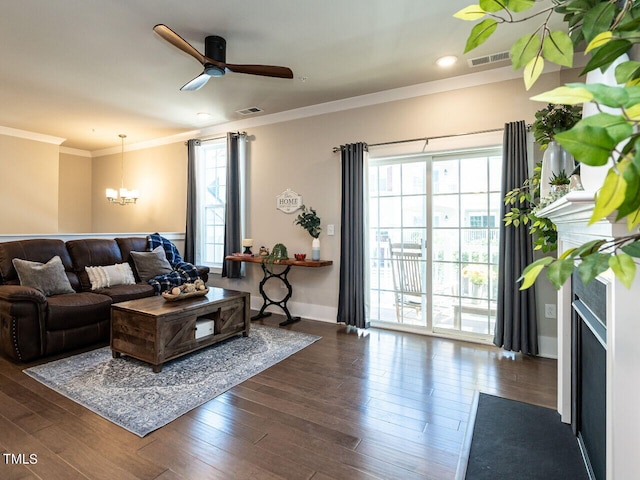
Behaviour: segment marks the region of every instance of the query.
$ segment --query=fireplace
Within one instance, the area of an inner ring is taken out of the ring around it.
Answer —
[[[560,289],[557,296],[558,328],[558,410],[564,423],[573,424],[583,448],[587,452],[594,478],[610,480],[637,478],[640,467],[640,455],[638,451],[638,434],[640,428],[640,263],[636,261],[639,273],[630,289],[622,285],[610,271],[603,272],[583,290],[579,280],[566,282]],[[594,205],[594,192],[570,192],[537,214],[552,220],[558,228],[559,255],[590,240],[619,237],[629,233],[625,220],[617,221],[613,217],[589,224]],[[602,416],[603,408],[605,412],[604,428]],[[595,421],[588,419],[595,412]],[[580,347],[574,351],[573,346],[579,343]],[[604,440],[599,431],[605,430]]]
[[[572,428],[577,437],[590,478],[597,480],[606,480],[606,391],[607,385],[606,370],[606,320],[607,304],[606,286],[597,279],[585,286],[579,276],[574,273],[572,280],[572,339],[571,343],[572,369],[571,376],[572,380],[571,421]]]

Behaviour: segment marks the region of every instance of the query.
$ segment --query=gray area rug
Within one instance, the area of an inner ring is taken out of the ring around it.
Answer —
[[[142,437],[153,431],[315,342],[321,337],[293,331],[252,324],[249,337],[239,336],[188,355],[166,363],[160,373],[153,373],[150,365],[127,356],[113,360],[110,348],[106,347],[23,370],[27,375],[118,425]]]

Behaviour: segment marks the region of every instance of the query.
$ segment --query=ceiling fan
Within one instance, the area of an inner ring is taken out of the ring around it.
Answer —
[[[197,90],[203,87],[211,77],[219,77],[224,75],[227,71],[231,72],[292,79],[294,73],[287,67],[263,65],[241,65],[226,63],[226,42],[224,38],[217,36],[206,36],[205,41],[205,56],[199,52],[185,40],[164,24],[158,24],[152,28],[156,33],[169,43],[192,56],[202,64],[204,69],[203,73],[193,79],[183,86],[180,90]]]

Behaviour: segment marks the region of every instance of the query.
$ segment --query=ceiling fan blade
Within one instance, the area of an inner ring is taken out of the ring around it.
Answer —
[[[197,59],[203,66],[206,62],[206,57],[199,52],[184,39],[164,24],[159,24],[153,27],[154,31],[165,40],[181,50]]]
[[[179,89],[182,91],[193,91],[197,90],[201,88],[209,81],[210,75],[204,72],[196,77]]]
[[[293,73],[291,69],[287,67],[263,65],[240,65],[230,64],[226,63],[225,66],[230,72],[258,75],[272,77],[293,79]]]

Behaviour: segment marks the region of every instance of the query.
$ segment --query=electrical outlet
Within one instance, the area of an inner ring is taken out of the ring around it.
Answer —
[[[556,317],[556,305],[554,304],[545,304],[545,318],[551,319],[555,319]]]
[[[335,235],[334,225],[332,224],[328,224],[327,227],[327,235],[331,236]]]

